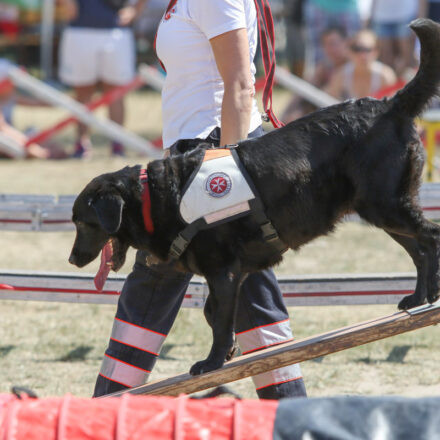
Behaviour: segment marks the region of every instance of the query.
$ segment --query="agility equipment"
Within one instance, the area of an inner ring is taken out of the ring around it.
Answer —
[[[293,364],[316,358],[352,348],[368,343],[436,324],[440,322],[440,300],[436,303],[417,307],[410,310],[382,317],[334,330],[297,341],[283,343],[260,351],[240,356],[225,364],[222,368],[196,376],[188,374],[183,374],[170,378],[149,383],[145,385],[118,392],[105,396],[105,398],[120,396],[126,394],[147,394],[177,396],[182,393],[189,394],[197,392]]]
[[[53,195],[36,195],[0,194],[0,230],[33,231],[55,231],[72,230],[74,227],[71,221],[72,207],[76,196],[72,195],[61,196],[57,197]],[[440,220],[440,183],[430,183],[422,185],[420,192],[420,199],[424,214],[429,219],[435,221]],[[361,221],[358,216],[353,214],[346,216],[345,221]]]
[[[120,440],[139,439],[162,440],[202,440],[206,439],[225,440],[266,440],[272,438],[278,402],[272,401],[221,399],[210,399],[196,400],[183,396],[178,398],[126,396],[122,399],[109,399],[105,400],[77,398],[70,395],[60,398],[33,399],[24,397],[20,400],[12,395],[0,394],[0,440]]]
[[[96,99],[85,105],[88,110],[92,111],[102,106],[107,106],[121,98],[130,91],[135,90],[144,85],[144,79],[137,75],[131,82],[124,86],[116,87],[97,99]],[[26,143],[27,146],[33,143],[41,143],[49,138],[72,123],[77,122],[77,117],[69,116],[52,126],[30,137]]]
[[[370,304],[396,304],[405,296],[414,292],[416,281],[416,275],[412,273],[386,273],[384,274],[358,274],[301,276],[279,277],[278,282],[286,305],[293,306],[365,305]],[[0,300],[44,301],[78,303],[116,304],[126,276],[118,275],[109,277],[104,290],[98,292],[95,287],[93,274],[81,275],[74,273],[55,273],[12,271],[0,271]],[[194,308],[200,308],[204,306],[209,290],[205,281],[199,277],[193,277],[184,298],[183,307]]]
[[[61,398],[29,398],[22,394],[20,399],[11,394],[0,394],[0,440],[117,440],[139,439],[160,440],[203,440],[207,439],[224,440],[278,440],[307,439],[313,432],[313,439],[344,438],[367,440],[374,438],[391,438],[401,440],[420,438],[431,439],[440,438],[439,397],[411,398],[391,396],[376,397],[350,396],[328,397],[308,399],[285,399],[277,401],[220,398],[191,399],[183,395],[176,398],[160,396],[138,396],[126,395],[121,399],[85,399],[67,395]],[[409,413],[412,417],[401,417]]]
[[[137,135],[128,131],[119,125],[109,120],[103,120],[96,117],[83,105],[67,95],[60,92],[16,67],[11,67],[8,72],[9,77],[13,82],[15,86],[27,91],[41,100],[50,104],[61,107],[66,109],[80,121],[96,130],[111,139],[119,142],[127,147],[139,152],[144,153],[154,158],[158,158],[162,157],[162,153],[149,142]]]
[[[435,154],[436,142],[436,135],[440,130],[440,109],[432,109],[427,111],[420,117],[419,122],[421,126],[425,129],[426,133],[427,166],[427,180],[432,182],[433,175]]]
[[[26,149],[21,145],[13,139],[7,136],[0,132],[0,151],[5,154],[9,157],[14,158],[24,158],[26,155]]]

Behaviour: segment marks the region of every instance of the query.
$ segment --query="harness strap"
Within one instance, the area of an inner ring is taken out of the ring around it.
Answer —
[[[254,0],[257,13],[257,18],[260,42],[260,46],[262,55],[265,74],[265,82],[262,99],[265,114],[264,119],[270,121],[275,128],[281,128],[284,124],[275,116],[272,105],[272,93],[273,89],[276,64],[274,23],[270,5],[268,0]],[[167,16],[177,3],[177,0],[171,0],[164,15],[166,19]],[[162,68],[166,73],[166,68],[160,59],[157,57]],[[154,40],[154,49],[156,52],[157,31]]]

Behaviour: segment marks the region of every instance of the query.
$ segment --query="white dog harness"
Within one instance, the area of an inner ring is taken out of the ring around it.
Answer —
[[[235,146],[228,146],[228,148],[221,148],[207,149],[199,166],[193,173],[183,190],[180,205],[180,214],[182,221],[188,225],[179,234],[172,244],[170,250],[170,258],[179,258],[195,235],[201,230],[207,229],[252,213],[261,228],[263,239],[273,244],[277,251],[283,251],[288,248],[281,242],[275,229],[265,214],[263,204],[253,183],[235,151]]]

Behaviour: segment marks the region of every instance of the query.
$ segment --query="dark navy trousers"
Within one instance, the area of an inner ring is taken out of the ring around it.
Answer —
[[[158,357],[161,348],[173,324],[181,305],[192,274],[176,271],[173,264],[164,263],[147,266],[146,261],[147,253],[139,251],[136,256],[136,262],[122,289],[110,339],[97,380],[94,393],[95,397],[144,384],[148,379]],[[260,272],[250,274],[243,283],[240,293],[235,331],[242,353],[249,353],[293,339],[287,311],[275,276],[272,270],[265,270]],[[255,376],[253,379],[259,398],[278,399],[286,397],[304,397],[306,392],[299,365],[295,364]],[[206,140],[218,144],[221,136],[217,128]],[[260,127],[249,137],[258,137],[263,133]]]

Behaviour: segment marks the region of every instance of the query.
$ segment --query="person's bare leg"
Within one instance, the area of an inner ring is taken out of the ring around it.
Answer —
[[[2,115],[0,115],[0,132],[6,136],[10,138],[21,145],[25,146],[28,140],[27,136],[6,122]],[[31,158],[35,158],[46,159],[50,157],[50,152],[46,149],[38,144],[33,143],[26,147],[26,157]]]
[[[379,60],[382,62],[393,68],[395,67],[394,64],[394,53],[393,40],[390,38],[381,38],[378,40]]]
[[[398,48],[399,55],[396,59],[396,73],[398,77],[403,77],[406,70],[411,67],[413,63],[412,63],[414,44],[411,38],[401,38],[396,40],[396,44]]]
[[[125,107],[123,98],[115,101],[109,105],[109,118],[114,122],[122,126],[125,121]],[[115,155],[123,155],[123,146],[117,142],[112,142],[112,153]],[[104,94],[118,86],[106,83],[103,83],[102,86]]]
[[[77,141],[76,150],[74,156],[81,157],[88,152],[91,147],[90,135],[90,131],[88,126],[82,123],[78,123]],[[78,101],[83,104],[86,104],[90,102],[96,90],[96,84],[91,85],[75,87],[75,96]]]

